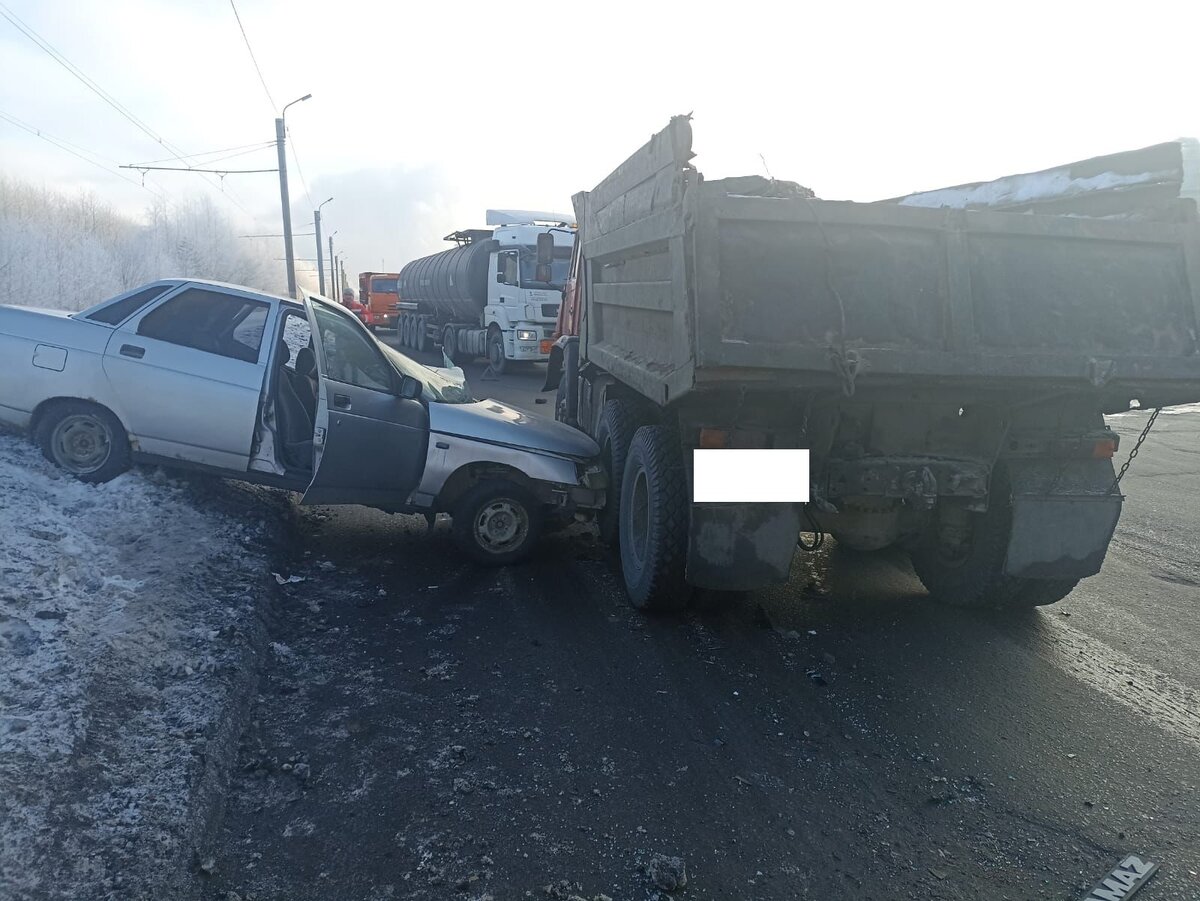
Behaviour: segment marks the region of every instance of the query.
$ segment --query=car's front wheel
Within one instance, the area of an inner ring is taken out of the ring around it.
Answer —
[[[532,494],[517,483],[498,479],[481,482],[465,493],[455,506],[452,519],[455,537],[463,551],[477,562],[486,565],[503,565],[517,562],[529,556],[542,533],[542,511]]]
[[[108,409],[82,401],[63,401],[56,404],[41,417],[36,429],[35,439],[46,457],[60,467],[86,482],[99,483],[109,481],[129,469],[131,458],[128,436],[118,419]]]

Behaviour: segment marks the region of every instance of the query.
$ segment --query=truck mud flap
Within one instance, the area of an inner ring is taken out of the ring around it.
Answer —
[[[745,591],[787,581],[800,530],[803,504],[692,504],[686,570],[687,581],[697,587],[715,590]]]
[[[1012,524],[1004,572],[1011,576],[1038,579],[1078,579],[1099,573],[1120,515],[1123,499],[1119,493],[1106,494],[1113,481],[1113,467],[1108,461],[1089,461],[1084,466],[1072,466],[1066,477],[1050,475],[1053,467],[1043,463],[1025,467],[1011,467],[1012,492]],[[1071,493],[1059,493],[1053,489],[1068,484]]]

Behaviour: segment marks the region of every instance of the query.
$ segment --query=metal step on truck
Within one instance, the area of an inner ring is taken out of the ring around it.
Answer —
[[[1200,231],[1185,141],[1158,153],[1158,169],[1139,182],[1155,201],[1141,210],[1112,195],[1122,184],[1084,166],[1080,180],[1061,181],[1052,211],[999,212],[921,195],[870,204],[819,200],[799,185],[754,176],[707,181],[693,166],[689,117],[677,117],[592,190],[573,198],[580,229],[545,386],[557,390],[556,416],[595,437],[610,473],[609,501],[600,521],[603,537],[617,544],[627,595],[641,609],[671,609],[686,604],[694,588],[738,592],[787,579],[795,553],[827,533],[840,545],[866,552],[901,545],[930,594],[950,604],[1018,609],[1056,602],[1101,567],[1124,500],[1113,461],[1129,454],[1105,423],[1105,414],[1200,401]],[[694,502],[694,459],[698,450],[749,449],[809,450],[808,502]],[[1100,219],[1072,206],[1090,204],[1106,211]],[[975,200],[1004,194],[980,190]]]

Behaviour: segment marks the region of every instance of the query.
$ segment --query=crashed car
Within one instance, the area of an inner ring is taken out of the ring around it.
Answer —
[[[460,370],[426,368],[378,341],[351,312],[314,294],[295,301],[236,286],[196,280],[170,279],[148,284],[78,313],[0,305],[0,422],[29,432],[49,459],[86,482],[106,482],[137,462],[207,470],[219,475],[302,492],[304,504],[360,504],[395,513],[451,514],[460,545],[476,560],[499,565],[527,556],[546,525],[588,515],[604,504],[605,479],[594,441],[568,426],[470,395]]]

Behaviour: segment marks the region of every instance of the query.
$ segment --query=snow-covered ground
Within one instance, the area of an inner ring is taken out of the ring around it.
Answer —
[[[241,724],[233,722],[251,690],[263,632],[259,618],[267,569],[261,555],[264,527],[217,512],[195,497],[204,493],[156,472],[130,472],[105,485],[87,486],[53,468],[26,439],[0,432],[0,899],[171,897],[170,886],[185,878],[213,805]]]

